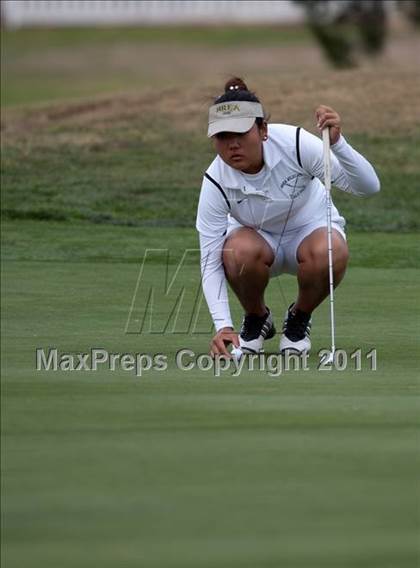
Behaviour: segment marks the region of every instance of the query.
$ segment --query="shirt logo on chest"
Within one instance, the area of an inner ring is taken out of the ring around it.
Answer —
[[[283,180],[280,185],[280,189],[288,188],[288,192],[291,198],[293,199],[299,196],[306,188],[306,183],[303,175],[299,173],[290,175]]]

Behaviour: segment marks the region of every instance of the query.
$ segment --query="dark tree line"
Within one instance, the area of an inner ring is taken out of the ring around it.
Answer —
[[[387,39],[388,29],[389,8],[387,0],[294,0],[305,8],[308,24],[317,39],[324,53],[334,66],[341,68],[354,67],[357,63],[357,56],[360,52],[370,55],[381,52]],[[396,3],[396,7],[416,26],[420,26],[420,0],[402,0]]]

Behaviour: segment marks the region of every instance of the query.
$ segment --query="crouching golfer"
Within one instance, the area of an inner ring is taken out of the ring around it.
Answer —
[[[285,273],[297,275],[298,293],[296,300],[287,310],[279,347],[280,352],[291,350],[300,353],[310,350],[311,314],[329,294],[326,212],[326,195],[323,183],[323,145],[321,139],[298,127],[285,124],[267,124],[265,112],[256,95],[249,91],[242,79],[234,78],[226,83],[224,93],[215,100],[209,111],[208,137],[212,137],[217,155],[204,175],[199,202],[196,223],[200,239],[202,284],[205,297],[217,332],[211,342],[211,354],[230,355],[226,347],[231,343],[246,353],[262,352],[264,340],[272,338],[276,333],[272,315],[264,300],[264,292],[270,278]],[[330,128],[332,182],[339,189],[357,196],[369,196],[380,190],[378,177],[370,163],[350,146],[341,133],[340,116],[331,108],[321,105],[315,112],[318,129]],[[332,205],[332,239],[334,266],[333,273],[335,285],[339,284],[345,273],[348,257],[348,249],[344,230],[345,220]],[[229,308],[226,279],[237,296],[245,312],[239,336],[234,330]]]

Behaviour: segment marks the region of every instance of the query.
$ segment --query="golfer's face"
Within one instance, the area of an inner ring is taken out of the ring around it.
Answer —
[[[255,123],[251,129],[245,133],[221,132],[213,137],[216,151],[227,164],[236,169],[249,173],[256,173],[262,166],[262,141],[263,133]]]

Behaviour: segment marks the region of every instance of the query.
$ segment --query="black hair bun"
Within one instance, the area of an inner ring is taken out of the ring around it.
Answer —
[[[213,104],[218,104],[226,102],[239,101],[244,101],[260,103],[259,99],[254,92],[250,91],[245,83],[242,78],[236,77],[231,77],[224,85],[225,90],[223,94],[215,98]]]
[[[225,93],[228,93],[234,91],[248,91],[248,87],[242,79],[238,77],[233,77],[227,81],[224,88],[225,89]]]

